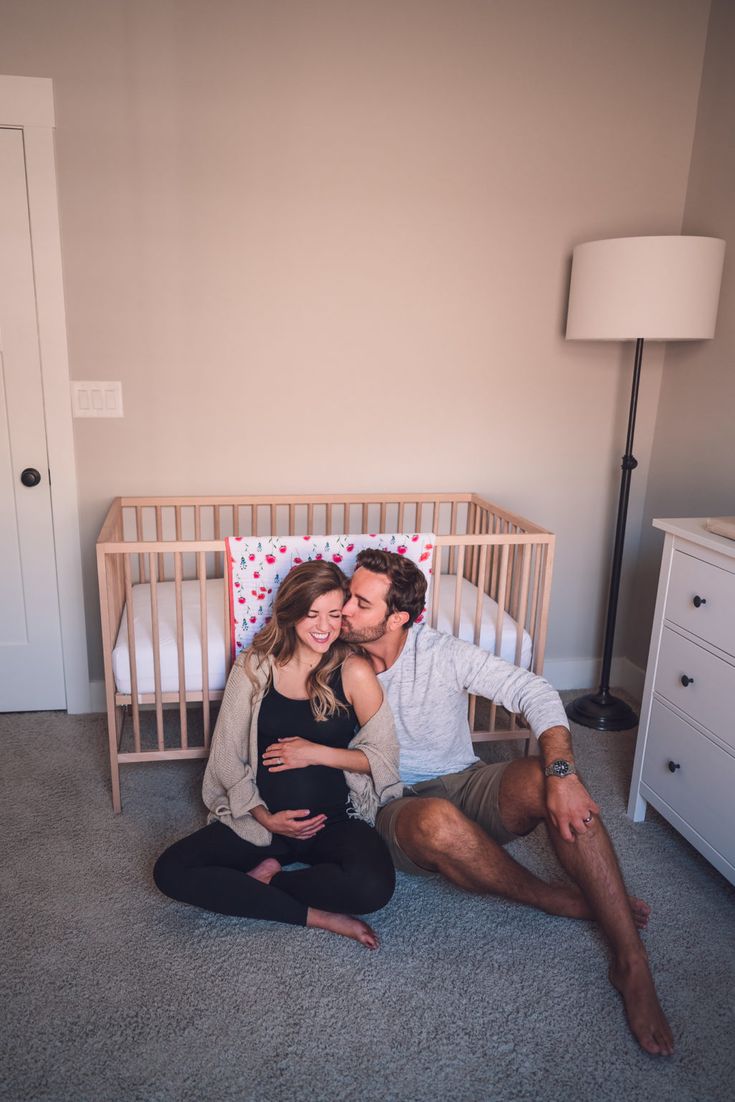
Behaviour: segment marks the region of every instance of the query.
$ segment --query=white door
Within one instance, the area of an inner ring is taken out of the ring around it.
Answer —
[[[44,413],[30,227],[22,130],[0,128],[0,711],[25,711],[66,708],[66,703]]]

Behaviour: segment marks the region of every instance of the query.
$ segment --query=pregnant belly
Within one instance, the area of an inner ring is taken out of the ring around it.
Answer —
[[[342,770],[321,766],[310,766],[305,768],[276,773],[271,773],[261,768],[258,772],[258,787],[270,811],[308,809],[311,815],[326,814],[330,820],[345,814],[349,792]]]

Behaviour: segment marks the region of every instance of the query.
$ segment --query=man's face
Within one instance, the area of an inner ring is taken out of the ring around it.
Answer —
[[[377,641],[385,635],[387,630],[388,608],[386,600],[390,584],[388,578],[384,575],[376,574],[359,566],[350,582],[350,595],[342,610],[342,625],[341,636],[344,641],[361,644]]]

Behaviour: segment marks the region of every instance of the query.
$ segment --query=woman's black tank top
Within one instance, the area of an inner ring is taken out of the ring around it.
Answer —
[[[357,721],[354,710],[347,702],[342,686],[341,671],[337,670],[330,684],[337,698],[347,706],[325,721],[317,722],[314,718],[309,700],[296,700],[282,696],[272,685],[262,701],[258,718],[258,755],[257,786],[267,807],[272,813],[283,810],[309,809],[311,815],[326,813],[329,822],[344,821],[347,817],[349,790],[342,770],[325,766],[313,766],[273,773],[262,765],[262,756],[266,749],[280,738],[297,736],[319,744],[345,750],[356,733]]]

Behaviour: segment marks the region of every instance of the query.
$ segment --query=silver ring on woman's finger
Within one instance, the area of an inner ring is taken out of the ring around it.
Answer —
[[[279,758],[278,760],[277,758],[277,763],[279,766],[284,764],[283,761],[283,759]]]
[[[582,821],[585,825],[589,825],[591,823],[592,819],[592,813],[590,813],[587,817],[582,819]]]

